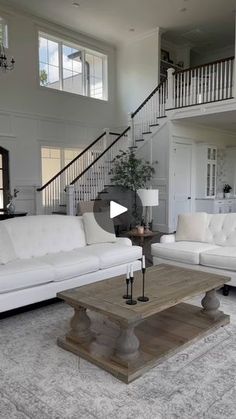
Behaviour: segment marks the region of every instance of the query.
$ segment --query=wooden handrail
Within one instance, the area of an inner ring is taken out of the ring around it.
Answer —
[[[165,80],[158,84],[158,85],[141,104],[131,115],[132,120],[135,116],[145,105],[157,91],[158,91],[162,84],[164,84]]]
[[[236,57],[232,56],[230,57],[229,57],[221,59],[211,62],[204,64],[191,67],[181,70],[175,70],[174,74],[187,72],[193,70],[200,68],[206,67],[212,65],[227,61],[233,60]]]
[[[107,134],[104,131],[101,135],[90,144],[77,156],[62,169],[55,175],[46,183],[41,187],[36,190],[39,191],[39,192],[43,190],[65,171],[69,167],[84,154],[94,145]],[[118,134],[111,133],[111,135],[116,135]]]
[[[71,185],[75,184],[94,164],[109,150],[112,146],[118,142],[120,138],[121,138],[130,130],[130,126],[123,131],[123,132],[101,153],[89,166],[75,178],[70,184]]]

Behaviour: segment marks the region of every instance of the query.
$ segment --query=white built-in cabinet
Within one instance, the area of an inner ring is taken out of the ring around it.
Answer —
[[[217,164],[217,149],[215,146],[204,144],[197,144],[196,147],[196,198],[211,198],[215,197],[216,193],[216,186]]]
[[[201,211],[206,212],[211,214],[216,213],[214,214],[221,213],[227,213],[236,212],[236,199],[196,199],[195,206],[195,208],[197,212]]]

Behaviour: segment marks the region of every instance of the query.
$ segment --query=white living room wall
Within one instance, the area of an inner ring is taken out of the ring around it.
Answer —
[[[222,156],[229,156],[229,150],[235,148],[236,142],[236,133],[205,126],[191,124],[178,123],[165,120],[161,122],[156,132],[149,141],[146,141],[142,147],[138,150],[138,155],[146,160],[153,162],[158,161],[158,165],[155,165],[156,171],[155,175],[151,183],[153,188],[159,189],[159,206],[153,209],[153,228],[159,231],[168,233],[173,232],[176,228],[176,221],[173,196],[174,196],[173,185],[174,176],[173,169],[173,150],[177,143],[188,144],[192,146],[192,153],[193,161],[191,162],[192,168],[192,209],[194,212],[195,206],[195,193],[196,177],[198,176],[195,158],[195,146],[198,142],[217,146],[219,151],[218,156],[220,157],[218,174],[219,178],[219,183],[223,181],[221,173],[222,164],[228,166],[227,162],[222,162]],[[231,178],[224,177],[225,182],[227,179],[232,183]],[[225,172],[228,176],[228,171]]]
[[[145,34],[142,38],[138,38],[125,44],[120,45],[117,51],[117,83],[118,105],[121,124],[127,124],[127,114],[134,111],[137,108],[153,89],[157,86],[159,78],[160,37],[159,28],[155,29],[155,30]]]
[[[12,9],[0,8],[0,15],[7,21],[9,29],[9,46],[8,55],[13,55],[16,61],[15,70],[0,75],[1,102],[0,109],[0,144],[10,151],[10,163],[11,171],[10,175],[11,189],[17,187],[21,190],[17,201],[17,209],[24,209],[32,213],[34,212],[34,193],[35,185],[41,186],[40,146],[44,144],[76,147],[80,145],[85,146],[92,142],[103,128],[117,126],[116,79],[116,55],[115,48],[111,45],[42,20],[32,16],[17,12]],[[38,29],[78,43],[87,47],[98,50],[108,55],[108,101],[102,101],[39,86],[38,73]]]
[[[176,142],[183,143],[187,142],[193,146],[193,162],[194,166],[193,168],[192,197],[193,203],[192,210],[194,211],[195,207],[194,203],[195,193],[195,189],[198,173],[198,168],[196,164],[195,144],[200,143],[216,146],[218,150],[218,156],[220,156],[219,166],[217,174],[218,178],[217,191],[221,188],[222,181],[228,181],[224,174],[221,174],[221,169],[223,165],[222,156],[227,154],[222,152],[225,150],[236,145],[236,133],[221,129],[216,129],[212,127],[190,124],[172,122],[171,133],[171,148],[174,148]],[[170,166],[169,177],[170,192],[169,197],[169,221],[168,230],[173,232],[176,228],[175,221],[174,201],[172,192],[173,176],[173,163],[171,159],[172,153],[170,153],[169,168]]]

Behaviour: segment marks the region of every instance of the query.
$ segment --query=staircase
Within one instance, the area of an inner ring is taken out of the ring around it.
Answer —
[[[156,87],[130,117],[130,124],[122,133],[104,132],[49,181],[37,190],[41,197],[42,208],[37,212],[46,213],[75,214],[78,202],[98,199],[101,192],[106,193],[105,189],[110,183],[109,175],[113,160],[121,150],[137,149],[145,143],[158,128],[161,118],[165,118],[167,110],[233,98],[234,56],[229,58],[204,65],[177,72],[170,68],[167,79]]]

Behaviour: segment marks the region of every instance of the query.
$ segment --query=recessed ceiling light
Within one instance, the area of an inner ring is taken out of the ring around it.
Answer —
[[[72,4],[74,7],[80,7],[80,4],[79,3],[74,1]]]
[[[130,32],[134,32],[135,30],[136,29],[131,27],[129,30]]]

